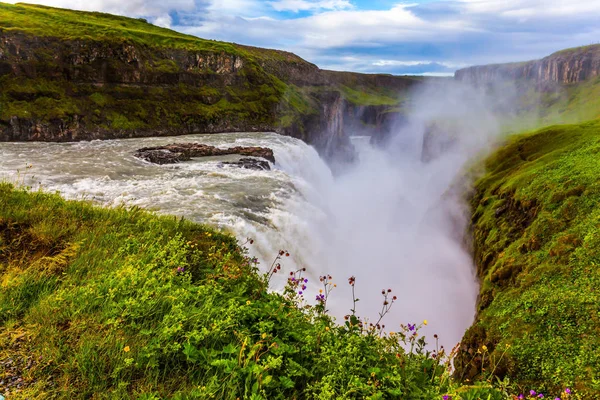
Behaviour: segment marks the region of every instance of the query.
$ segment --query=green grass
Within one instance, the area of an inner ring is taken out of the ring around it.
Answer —
[[[127,41],[148,46],[197,51],[223,52],[231,54],[241,54],[245,52],[233,44],[203,39],[155,26],[142,20],[95,12],[87,12],[54,8],[38,5],[0,3],[0,29],[8,31],[16,31],[42,37],[55,37],[67,40],[87,40],[117,42],[123,42]]]
[[[384,94],[384,89],[383,88],[378,91],[361,89],[359,90],[346,86],[341,86],[340,89],[346,100],[356,105],[373,106],[397,106],[399,103],[398,94],[391,94],[393,93]]]
[[[474,352],[484,344],[490,349],[492,359],[510,347],[502,362],[494,370],[499,376],[508,376],[521,385],[546,390],[568,386],[577,388],[587,400],[600,398],[600,354],[598,348],[600,333],[600,208],[600,164],[597,160],[600,153],[600,120],[574,125],[559,125],[511,138],[509,142],[488,158],[485,164],[487,173],[475,183],[476,194],[472,201],[475,257],[482,284],[477,321],[467,332],[463,343],[473,354],[462,352],[457,375],[472,378],[481,370],[482,358]]]
[[[64,201],[59,195],[25,191],[2,182],[0,190],[0,360],[14,360],[10,368],[0,362],[0,382],[18,374],[25,386],[18,392],[10,392],[8,399],[85,399],[192,399],[395,398],[430,399],[459,388],[450,381],[447,366],[422,349],[425,340],[405,327],[397,333],[380,336],[376,330],[361,329],[353,316],[346,325],[336,326],[324,312],[324,306],[305,307],[297,294],[298,287],[289,286],[283,295],[267,291],[268,277],[258,273],[255,265],[231,236],[175,217],[161,217],[136,209],[101,209],[86,202]],[[490,393],[490,399],[500,399],[500,393],[486,385],[461,388],[462,393]],[[4,383],[0,383],[0,393],[7,394]]]

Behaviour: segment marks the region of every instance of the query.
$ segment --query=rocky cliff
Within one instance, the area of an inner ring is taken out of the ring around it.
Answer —
[[[476,66],[459,70],[455,75],[456,79],[475,84],[486,84],[504,80],[522,80],[531,81],[541,86],[545,85],[578,83],[596,77],[600,76],[600,44],[561,51],[542,59],[529,62],[480,66]]]
[[[290,53],[200,39],[154,26],[144,21],[98,13],[88,13],[27,5],[0,4],[0,141],[64,141],[238,131],[274,131],[299,138],[316,146],[323,153],[331,157],[339,148],[347,148],[350,130],[362,129],[368,134],[385,129],[382,116],[397,106],[398,93],[406,90],[419,81],[415,78],[357,74],[325,71]]]

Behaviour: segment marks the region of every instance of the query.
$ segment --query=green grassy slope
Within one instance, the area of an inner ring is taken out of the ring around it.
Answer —
[[[178,49],[194,51],[224,52],[230,54],[252,56],[258,59],[267,58],[283,59],[289,61],[306,62],[300,58],[290,53],[272,50],[247,47],[224,42],[203,39],[153,25],[141,19],[136,19],[98,12],[88,12],[56,8],[38,5],[20,3],[13,5],[0,2],[0,26],[3,30],[22,32],[30,35],[42,37],[52,37],[68,40],[88,39],[97,41],[118,42],[128,42],[161,48]]]
[[[482,360],[486,369],[494,368],[497,374],[509,376],[521,384],[539,388],[556,388],[564,385],[577,387],[587,400],[600,398],[600,267],[600,179],[600,164],[597,157],[600,152],[600,120],[574,125],[559,125],[511,138],[509,142],[488,158],[485,164],[487,173],[475,183],[476,194],[472,201],[475,256],[482,285],[477,321],[468,331],[465,337],[457,375],[472,378],[480,372]],[[491,352],[486,361],[475,351],[485,344]],[[492,366],[508,346],[509,350],[498,365]]]
[[[394,398],[429,399],[441,397],[448,390],[459,390],[449,379],[446,364],[422,349],[423,338],[405,326],[396,333],[380,336],[377,331],[360,328],[353,316],[346,325],[335,326],[320,305],[308,308],[297,293],[303,288],[291,285],[283,295],[266,291],[268,278],[257,273],[255,264],[240,250],[232,237],[174,217],[161,217],[136,209],[101,209],[84,202],[65,201],[55,194],[32,193],[0,183],[0,377],[0,393],[11,399],[207,399]],[[488,393],[499,397],[499,392],[485,388],[461,388],[462,393]],[[348,284],[336,288],[330,281],[324,290],[351,293]],[[321,282],[302,282],[317,288]],[[20,378],[21,386],[10,385]],[[414,348],[411,354],[403,348]]]

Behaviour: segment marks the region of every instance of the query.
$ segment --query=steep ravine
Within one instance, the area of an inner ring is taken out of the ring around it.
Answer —
[[[598,349],[600,302],[597,289],[600,281],[598,233],[598,206],[599,200],[597,152],[600,148],[600,122],[593,121],[575,125],[558,125],[515,137],[488,158],[485,163],[487,173],[476,182],[474,194],[471,200],[474,259],[481,285],[475,322],[465,334],[454,363],[457,378],[470,381],[495,375],[527,388],[543,391],[559,391],[566,387],[576,388],[584,399],[600,399],[600,353]]]

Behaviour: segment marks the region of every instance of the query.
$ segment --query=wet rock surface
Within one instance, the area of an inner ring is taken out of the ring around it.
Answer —
[[[236,162],[223,162],[219,165],[224,166],[231,166],[245,169],[258,170],[271,170],[270,164],[266,161],[253,158],[243,158]]]
[[[222,156],[235,154],[248,157],[253,157],[262,158],[275,164],[275,158],[272,149],[261,147],[235,147],[223,149],[213,146],[197,143],[179,143],[164,146],[143,148],[136,151],[134,155],[138,158],[157,164],[171,164],[189,160],[194,157]],[[251,165],[256,169],[260,165],[257,160],[248,158],[232,163],[246,168]],[[222,163],[226,165],[231,163]]]

